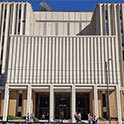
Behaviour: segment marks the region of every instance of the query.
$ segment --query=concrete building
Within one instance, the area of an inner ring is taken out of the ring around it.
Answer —
[[[0,2],[0,53],[1,75],[0,83],[1,89],[0,110],[0,114],[3,118],[3,121],[6,121],[8,115],[19,116],[25,117],[27,113],[32,114],[39,119],[42,120],[42,115],[45,114],[45,120],[55,121],[60,118],[60,114],[63,110],[65,121],[74,122],[74,114],[76,111],[82,113],[82,120],[86,120],[89,112],[98,117],[107,117],[108,113],[107,108],[107,81],[109,85],[110,113],[111,117],[118,118],[119,124],[123,123],[120,118],[124,118],[124,92],[123,69],[123,37],[124,21],[123,23],[124,14],[123,10],[124,4],[108,3],[103,4],[103,3],[98,4],[93,12],[56,12],[52,11],[48,12],[38,11],[33,11],[31,5],[27,2]],[[105,66],[105,62],[107,62],[107,68],[108,72],[106,74]],[[105,79],[108,78],[108,81]],[[112,59],[112,61],[108,60]]]

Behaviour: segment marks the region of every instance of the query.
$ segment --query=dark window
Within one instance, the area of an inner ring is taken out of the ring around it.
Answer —
[[[4,45],[4,34],[3,36],[2,43],[2,48]]]
[[[23,23],[25,23],[25,20],[22,20]]]
[[[103,117],[106,118],[107,118],[107,112],[103,112]]]
[[[17,15],[18,7],[18,3],[16,6],[16,12],[15,17],[16,15],[15,22],[15,33],[16,35],[16,31],[17,27],[16,29],[17,25]]]
[[[102,102],[103,100],[102,104],[103,102],[103,107],[106,107],[106,94],[102,94]]]
[[[10,26],[9,30],[9,34],[13,33],[12,32],[12,26],[13,14],[13,4],[11,4],[10,7],[10,17],[9,17],[10,19],[9,26],[10,24],[9,28]]]
[[[19,93],[19,102],[18,106],[21,107],[22,105],[22,93]]]
[[[3,59],[3,48],[1,51],[1,63]]]
[[[21,112],[18,112],[18,116],[21,117]]]
[[[106,33],[108,33],[108,24],[106,22]]]
[[[25,34],[25,26],[26,14],[26,5],[25,3],[24,10],[24,17],[23,24],[24,22],[23,29],[23,34]]]
[[[123,39],[123,37],[121,37],[121,42],[123,47],[124,46]]]
[[[123,52],[123,62],[124,60],[124,50]]]
[[[0,74],[1,76],[2,67],[1,63],[0,66]]]
[[[4,15],[4,19],[6,19],[7,7],[7,5],[5,5],[5,10]]]
[[[3,34],[5,31],[5,26],[6,22],[4,20],[3,30]]]
[[[120,26],[121,30],[121,33],[123,33],[123,26],[121,22]]]
[[[18,24],[18,35],[20,32],[20,21]]]
[[[122,10],[120,10],[120,20],[122,20]]]
[[[108,12],[109,11],[105,10],[105,18],[107,21],[108,17]]]
[[[21,19],[21,9],[19,9],[19,19]]]

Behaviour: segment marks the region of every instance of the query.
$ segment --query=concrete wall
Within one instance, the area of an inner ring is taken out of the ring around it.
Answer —
[[[36,11],[33,12],[34,18],[33,34],[38,35],[75,35],[77,34],[89,24],[91,20],[92,14],[92,12],[34,12]]]
[[[0,2],[0,63],[2,66],[2,70],[0,70],[3,76],[6,72],[5,68],[6,69],[8,64],[7,57],[7,51],[9,47],[9,35],[11,34],[22,35],[26,34],[30,34],[32,31],[33,30],[31,25],[33,25],[32,20],[31,22],[32,14],[32,9],[31,5],[27,2]],[[0,84],[0,85],[4,85],[1,81]]]
[[[124,39],[124,11],[123,7],[124,9],[124,4],[122,3],[101,3],[97,4],[95,9],[94,12],[92,19],[91,23],[93,24],[92,22],[94,22],[94,25],[96,24],[96,34],[103,35],[116,35],[118,40],[119,57],[120,61],[120,66],[121,74],[120,72],[121,80],[121,85],[124,86],[124,77],[123,79],[124,75],[123,62],[123,57],[124,55],[122,53],[124,49],[123,45],[122,47],[122,42],[121,38],[123,38]],[[106,32],[106,23],[108,26],[108,32]],[[120,17],[120,10],[122,13],[122,20]],[[108,17],[106,20],[106,13],[107,12]],[[123,32],[121,32],[121,25],[122,23],[122,28]],[[93,17],[94,17],[96,18],[93,19]],[[123,41],[124,43],[124,40]]]
[[[39,84],[52,84],[50,83],[57,84],[73,84],[73,82],[76,84],[95,84],[93,83],[100,84],[106,84],[105,75],[105,62],[109,58],[114,58],[112,59],[114,60],[109,63],[110,71],[110,84],[116,84],[120,83],[119,57],[118,55],[119,50],[117,49],[118,45],[116,41],[115,37],[83,36],[78,37],[74,36],[58,37],[54,36],[39,37],[41,36],[11,36],[9,55],[8,61],[9,61],[7,73],[7,83],[12,84],[32,84],[30,83]]]

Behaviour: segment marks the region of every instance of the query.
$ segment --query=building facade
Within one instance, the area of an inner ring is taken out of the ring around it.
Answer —
[[[32,114],[40,120],[43,120],[42,115],[45,114],[45,120],[49,120],[52,122],[60,119],[60,113],[64,112],[64,119],[69,122],[75,122],[74,115],[75,112],[81,112],[82,116],[82,120],[86,120],[89,112],[98,117],[107,117],[108,113],[107,108],[108,108],[107,101],[107,82],[109,85],[110,113],[111,117],[118,118],[119,124],[123,123],[120,118],[124,118],[124,96],[123,65],[123,23],[124,14],[123,10],[124,4],[107,3],[103,4],[102,3],[98,4],[93,12],[53,12],[33,11],[31,5],[27,2],[1,2],[0,5],[0,54],[1,79],[0,80],[1,91],[0,108],[0,114],[4,121],[6,121],[8,115],[19,116],[25,117],[27,113]],[[104,65],[107,61],[107,66]]]

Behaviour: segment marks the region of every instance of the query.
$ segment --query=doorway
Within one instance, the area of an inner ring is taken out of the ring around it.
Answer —
[[[38,119],[45,120],[49,120],[49,93],[36,93],[36,116]]]
[[[63,119],[67,119],[65,120],[70,119],[71,108],[70,105],[70,95],[72,94],[68,93],[55,93],[55,119],[60,119],[61,117],[61,112],[63,112]]]
[[[84,120],[87,120],[88,118],[88,114],[90,110],[89,105],[89,93],[76,93],[76,112],[81,112],[81,116],[82,118],[80,119]]]

